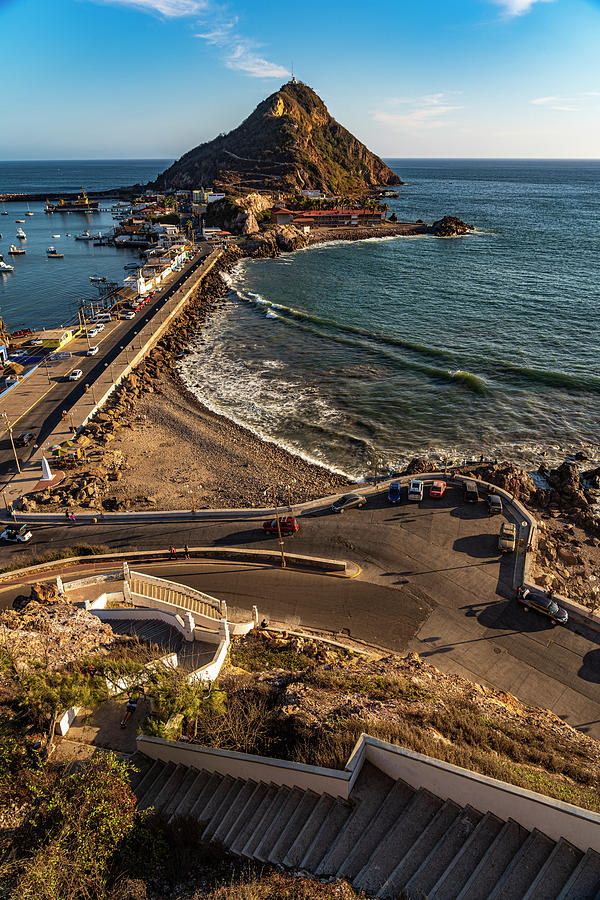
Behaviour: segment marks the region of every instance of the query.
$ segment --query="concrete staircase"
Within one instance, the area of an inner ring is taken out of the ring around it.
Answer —
[[[199,641],[186,641],[180,632],[166,622],[150,619],[122,619],[112,618],[105,621],[116,634],[137,636],[140,640],[151,645],[156,645],[164,654],[177,653],[180,667],[188,671],[193,671],[211,662],[215,652],[215,645]]]
[[[424,789],[415,789],[401,780],[395,781],[366,761],[348,801],[312,791],[241,779],[138,756],[132,783],[140,810],[152,808],[170,820],[187,815],[203,825],[202,839],[218,843],[237,856],[308,872],[320,878],[343,879],[368,897],[443,900],[600,900],[600,855],[589,849],[586,854],[563,839],[554,842],[536,829],[530,832],[511,819],[504,821],[495,816],[439,797]]]

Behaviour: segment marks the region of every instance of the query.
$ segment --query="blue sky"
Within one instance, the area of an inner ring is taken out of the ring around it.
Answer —
[[[174,157],[238,124],[260,101],[287,80],[293,63],[296,75],[320,93],[333,115],[379,154],[389,157],[535,157],[598,158],[600,143],[600,0],[382,0],[368,4],[351,0],[279,0],[57,0],[0,0],[1,72],[5,88],[0,133],[0,159]]]

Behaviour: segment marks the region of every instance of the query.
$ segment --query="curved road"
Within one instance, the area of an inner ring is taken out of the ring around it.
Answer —
[[[314,514],[301,517],[299,534],[285,540],[287,547],[299,553],[353,560],[363,568],[359,578],[352,580],[257,566],[189,561],[139,564],[140,570],[171,577],[227,600],[230,607],[249,611],[255,603],[261,614],[281,622],[327,630],[398,651],[414,649],[442,670],[509,691],[530,705],[547,707],[573,726],[600,739],[600,634],[588,628],[556,627],[536,613],[525,614],[512,597],[512,556],[500,557],[495,547],[500,518],[488,516],[484,504],[465,506],[452,488],[442,500],[390,507],[382,494],[371,497],[365,510],[348,510],[344,515]],[[202,523],[76,526],[44,526],[36,528],[31,548],[37,554],[85,541],[104,544],[117,551],[208,545],[277,549],[277,541],[263,536],[260,521],[215,520]],[[24,548],[7,547],[0,550],[0,561],[17,563]]]

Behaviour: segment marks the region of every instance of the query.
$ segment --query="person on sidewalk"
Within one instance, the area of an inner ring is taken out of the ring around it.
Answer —
[[[121,721],[120,726],[123,730],[135,712],[140,698],[146,696],[142,688],[136,688],[131,693],[127,701],[125,712]]]
[[[186,543],[184,547],[184,555],[185,559],[190,559],[189,547],[187,543]]]
[[[176,560],[177,558],[177,553],[176,548],[172,545],[171,544],[170,551],[170,558]]]

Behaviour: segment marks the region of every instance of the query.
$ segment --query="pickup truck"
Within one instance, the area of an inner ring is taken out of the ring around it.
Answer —
[[[498,538],[498,549],[502,552],[511,552],[515,550],[516,546],[516,526],[515,524],[504,521],[501,526]]]

